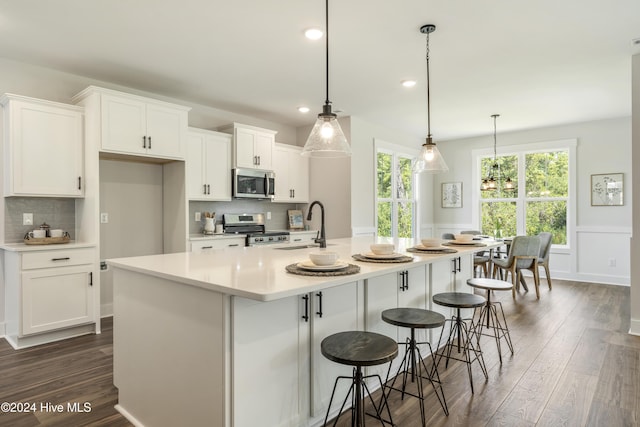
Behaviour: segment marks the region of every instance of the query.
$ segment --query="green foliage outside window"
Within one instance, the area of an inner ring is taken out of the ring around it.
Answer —
[[[482,233],[490,235],[513,236],[517,234],[517,203],[524,203],[525,219],[524,229],[527,235],[535,235],[542,231],[551,232],[553,244],[567,244],[567,206],[569,195],[569,155],[567,151],[528,153],[524,155],[525,177],[523,198],[519,198],[517,181],[518,171],[518,155],[502,156],[497,158],[498,170],[493,172],[499,186],[498,190],[481,192],[481,213]],[[488,176],[494,163],[494,158],[482,158],[481,163],[481,179]],[[516,191],[507,192],[500,189],[509,176],[516,186]]]
[[[376,169],[377,179],[377,196],[378,200],[377,211],[377,231],[379,237],[413,237],[413,219],[414,215],[413,188],[412,159],[396,155],[397,165],[395,169],[395,179],[393,179],[394,167],[392,154],[382,152],[378,152]],[[397,236],[393,236],[394,211],[397,216]]]

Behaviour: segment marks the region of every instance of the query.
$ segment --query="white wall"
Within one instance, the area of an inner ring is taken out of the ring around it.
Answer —
[[[551,262],[552,276],[583,281],[629,285],[630,281],[630,266],[629,245],[632,222],[632,203],[631,118],[618,118],[612,119],[535,129],[518,132],[498,134],[498,155],[500,147],[577,138],[576,160],[577,170],[577,220],[575,232],[575,243],[569,251],[553,251]],[[434,202],[434,220],[438,225],[440,232],[444,231],[478,227],[478,219],[473,218],[469,204],[472,199],[472,192],[480,190],[472,187],[471,150],[492,147],[494,138],[492,134],[486,136],[438,143],[439,147],[450,169],[448,173],[436,175],[434,183],[434,195],[439,199],[441,182],[463,181],[463,209],[444,209]],[[625,176],[624,207],[592,207],[590,199],[590,174],[622,172]],[[614,260],[615,266],[609,266],[610,258]]]
[[[640,53],[632,56],[632,131],[633,147],[636,148],[632,150],[633,178],[633,206],[636,214],[633,218],[633,225],[634,235],[631,240],[631,259],[635,261],[631,263],[631,287],[630,310],[630,333],[636,335],[640,335],[640,262],[640,238],[638,238],[636,232],[640,231],[640,200],[640,148],[640,108]]]

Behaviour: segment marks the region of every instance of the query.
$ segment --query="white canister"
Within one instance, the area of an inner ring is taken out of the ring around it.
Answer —
[[[205,233],[209,234],[213,234],[215,231],[215,219],[213,218],[205,218],[205,222],[204,229]]]

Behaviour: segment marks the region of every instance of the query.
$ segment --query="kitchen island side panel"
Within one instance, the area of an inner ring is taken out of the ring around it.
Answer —
[[[223,294],[135,272],[114,268],[114,383],[119,390],[119,404],[115,407],[134,424],[157,427],[184,425],[205,425],[213,427],[222,427],[228,424],[228,415],[225,410],[225,388],[228,383],[225,354],[225,338],[228,325],[225,319],[228,314],[229,299]]]

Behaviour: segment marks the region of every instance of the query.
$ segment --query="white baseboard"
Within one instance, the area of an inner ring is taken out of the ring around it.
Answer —
[[[629,334],[633,335],[640,336],[640,319],[631,319],[630,324]]]

